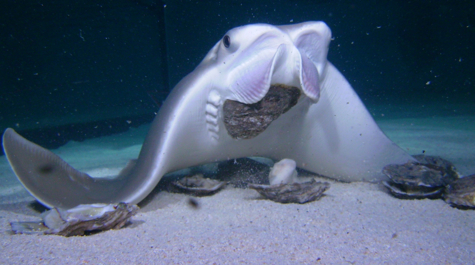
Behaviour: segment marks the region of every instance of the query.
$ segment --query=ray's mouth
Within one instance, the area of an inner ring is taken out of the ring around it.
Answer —
[[[273,84],[269,89],[264,98],[257,102],[252,104],[246,104],[232,100],[226,100],[223,105],[224,121],[225,127],[229,135],[235,139],[251,139],[264,132],[269,125],[281,115],[289,110],[297,104],[301,94],[301,90],[297,87],[293,87],[281,84]]]

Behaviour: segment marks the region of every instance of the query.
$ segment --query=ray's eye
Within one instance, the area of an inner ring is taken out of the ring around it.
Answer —
[[[223,43],[226,48],[229,48],[231,43],[231,40],[229,36],[227,35],[226,34],[223,38]]]

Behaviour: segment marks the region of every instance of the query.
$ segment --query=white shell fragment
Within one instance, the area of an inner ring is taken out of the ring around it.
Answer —
[[[111,204],[99,204],[85,204],[66,210],[58,208],[54,208],[41,214],[43,220],[35,222],[11,222],[12,231],[16,234],[52,234],[66,236],[72,236],[83,235],[88,231],[103,231],[111,229],[118,229],[123,227],[131,217],[137,213],[139,206],[125,203]]]
[[[270,185],[289,184],[296,182],[297,174],[296,167],[296,163],[294,160],[286,158],[274,164],[269,174],[269,181]]]

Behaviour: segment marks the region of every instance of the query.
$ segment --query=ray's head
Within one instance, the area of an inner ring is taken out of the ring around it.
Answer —
[[[281,84],[300,88],[304,94],[314,102],[318,101],[321,83],[326,64],[326,58],[331,35],[329,28],[322,22],[307,22],[303,23],[285,26],[274,26],[266,24],[254,24],[235,28],[228,31],[206,56],[202,63],[212,65],[217,73],[217,86],[221,86],[221,90],[229,90],[227,98],[247,104],[255,103],[263,98],[272,84]]]

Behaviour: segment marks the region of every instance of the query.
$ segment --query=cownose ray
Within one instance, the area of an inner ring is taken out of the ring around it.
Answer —
[[[332,32],[324,22],[307,22],[298,24],[279,26],[264,24],[252,24],[231,29],[208,53],[199,65],[176,85],[160,109],[150,128],[137,160],[125,168],[118,176],[111,178],[94,178],[73,168],[55,154],[23,138],[10,128],[3,134],[3,145],[5,153],[16,175],[25,187],[38,201],[47,206],[69,208],[79,204],[128,202],[137,204],[148,195],[166,173],[201,164],[243,157],[256,156],[266,157],[276,160],[290,158],[296,161],[298,167],[329,177],[344,181],[377,181],[384,178],[381,172],[384,165],[402,163],[413,160],[411,156],[386,137],[377,125],[351,86],[339,71],[326,59]],[[228,102],[253,104],[262,100],[273,84],[298,88],[299,96],[296,104],[276,119],[261,133],[252,137],[231,136],[224,121],[223,106]]]

